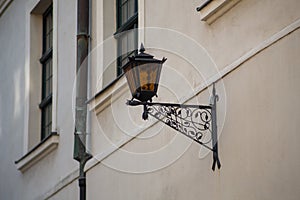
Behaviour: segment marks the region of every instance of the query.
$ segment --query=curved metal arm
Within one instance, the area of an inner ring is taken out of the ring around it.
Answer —
[[[217,120],[216,111],[216,104],[218,97],[215,91],[215,87],[213,87],[213,94],[211,98],[211,105],[188,105],[176,104],[153,102],[142,102],[134,100],[128,100],[127,105],[133,106],[137,106],[142,105],[144,109],[142,116],[143,120],[148,120],[148,115],[150,115],[191,139],[210,150],[213,151],[213,164],[212,169],[215,170],[216,164],[220,170],[221,165],[218,156]],[[208,144],[211,143],[211,146]]]

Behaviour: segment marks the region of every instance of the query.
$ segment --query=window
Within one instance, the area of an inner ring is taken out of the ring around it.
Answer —
[[[27,28],[25,44],[25,53],[28,60],[25,64],[25,88],[28,88],[26,96],[28,97],[24,99],[27,109],[25,109],[25,118],[24,139],[23,155],[15,163],[18,169],[22,172],[24,172],[32,166],[57,148],[59,141],[59,136],[56,130],[57,74],[57,5],[57,0],[31,0],[26,9],[26,16],[25,25]]]
[[[42,85],[41,83],[42,89],[42,98],[41,102],[39,106],[41,110],[41,140],[42,140],[51,134],[52,122],[52,75],[53,77],[52,68],[52,56],[53,26],[53,22],[52,5],[43,13],[43,31],[42,36],[43,34],[42,40],[43,38],[42,47],[43,53],[40,61],[42,65]]]
[[[138,4],[137,0],[117,0],[117,31],[115,35],[117,39],[117,52],[118,56],[117,65],[117,76],[118,76],[123,73],[122,72],[122,66],[127,62],[127,58],[137,53],[138,43],[138,33],[136,29],[137,27],[138,29]]]

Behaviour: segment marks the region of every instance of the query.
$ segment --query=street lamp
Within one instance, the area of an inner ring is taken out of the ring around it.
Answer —
[[[166,57],[161,60],[154,59],[154,56],[150,55],[151,54],[144,53],[145,51],[143,44],[141,44],[140,53],[136,56],[129,57],[129,62],[127,62],[123,68],[123,70],[127,79],[131,93],[133,98],[137,99],[143,102],[151,101],[152,97],[156,95],[158,87],[162,65],[166,61]]]
[[[215,170],[216,164],[219,170],[221,166],[218,156],[217,122],[216,111],[216,103],[218,99],[216,93],[214,83],[210,105],[189,105],[152,102],[152,97],[157,96],[158,86],[163,63],[168,59],[164,58],[161,60],[156,59],[151,55],[146,53],[142,43],[138,55],[130,57],[128,62],[123,67],[128,84],[132,95],[132,99],[127,101],[127,105],[132,106],[137,106],[142,105],[144,109],[142,116],[143,120],[147,120],[149,115],[150,115],[191,139],[202,145],[213,152],[213,162],[212,169]],[[205,136],[209,135],[209,140]],[[211,141],[211,145],[207,144]]]

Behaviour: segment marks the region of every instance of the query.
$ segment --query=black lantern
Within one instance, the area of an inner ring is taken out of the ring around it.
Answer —
[[[157,95],[157,91],[159,83],[160,76],[163,63],[168,59],[164,58],[161,60],[155,59],[152,55],[145,53],[145,49],[142,43],[139,52],[139,54],[135,56],[129,57],[129,61],[124,65],[123,69],[128,82],[132,97],[143,102],[152,101],[152,97]]]
[[[144,53],[145,50],[143,44],[141,44],[140,53],[136,56],[129,57],[129,62],[123,67],[133,99],[127,101],[127,105],[132,106],[143,106],[144,110],[142,116],[143,120],[147,120],[149,115],[153,117],[198,143],[213,152],[213,162],[212,169],[215,170],[216,165],[220,170],[221,164],[218,155],[217,119],[216,106],[218,98],[215,88],[215,84],[213,82],[213,87],[211,99],[211,103],[208,105],[188,105],[156,102],[152,102],[152,97],[156,95],[159,83],[160,75],[163,63],[166,61],[166,57],[161,60],[154,59],[152,55]],[[211,141],[211,146],[209,146],[207,141]],[[211,139],[207,140],[208,136]]]

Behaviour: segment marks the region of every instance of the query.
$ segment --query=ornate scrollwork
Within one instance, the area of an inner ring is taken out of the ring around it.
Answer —
[[[213,152],[213,161],[212,170],[215,170],[216,165],[220,170],[221,164],[218,155],[218,146],[217,127],[216,104],[218,100],[218,96],[216,92],[214,84],[212,94],[211,101],[210,105],[184,105],[180,104],[160,103],[145,102],[137,101],[133,99],[127,101],[127,105],[136,106],[143,105],[144,109],[142,116],[144,120],[148,119],[148,115],[150,115],[186,136],[192,139],[198,143],[202,145]],[[211,141],[211,146],[207,145]]]
[[[178,131],[186,136],[203,145],[211,150],[211,148],[205,145],[211,141],[211,120],[212,122],[211,107],[209,106],[202,106],[171,104],[164,104],[148,103],[146,112],[150,115],[163,122],[172,128]]]
[[[145,121],[148,117],[150,115],[174,129],[197,142],[198,143],[213,151],[213,147],[208,146],[207,144],[212,141],[212,106],[208,105],[187,105],[175,104],[163,103],[141,102],[133,100],[127,102],[128,105],[134,106],[143,105],[144,107],[144,111],[142,116]]]

